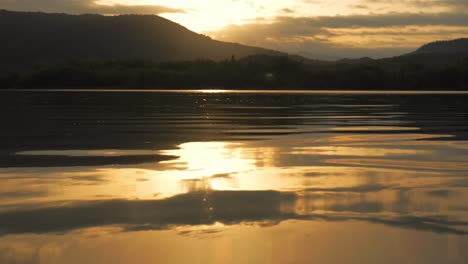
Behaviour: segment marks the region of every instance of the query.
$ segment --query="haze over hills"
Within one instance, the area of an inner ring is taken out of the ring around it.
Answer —
[[[74,59],[97,59],[101,60],[118,59],[140,59],[160,61],[179,60],[190,60],[200,58],[217,60],[229,58],[233,55],[237,58],[255,54],[266,54],[273,55],[282,53],[264,49],[213,40],[206,36],[195,33],[180,25],[158,16],[148,15],[125,15],[113,16],[91,15],[75,15],[15,12],[0,10],[0,35],[3,39],[0,43],[0,50],[1,64],[18,65],[22,66],[26,64],[56,63]]]

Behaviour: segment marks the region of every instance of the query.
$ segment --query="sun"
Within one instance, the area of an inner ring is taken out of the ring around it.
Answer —
[[[197,1],[196,5],[193,6],[189,5],[186,6],[186,13],[175,13],[161,14],[161,16],[178,23],[198,33],[214,30],[218,30],[226,26],[233,24],[242,24],[258,16],[258,12],[251,6],[242,1],[239,2],[235,1],[211,0],[205,0],[201,1]],[[182,5],[178,3],[183,9]]]
[[[101,5],[123,5],[136,6],[140,5],[149,6],[162,6],[183,11],[172,13],[162,13],[158,15],[180,24],[193,31],[200,33],[210,32],[220,30],[229,25],[240,25],[248,23],[258,22],[258,19],[263,20],[277,16],[279,11],[285,9],[286,5],[297,1],[271,0],[258,0],[254,1],[246,0],[205,0],[201,1],[187,0],[180,0],[176,1],[170,0],[96,0],[95,3]]]
[[[95,3],[109,5],[133,5],[162,6],[180,10],[184,12],[174,13],[163,13],[158,15],[180,24],[197,33],[219,30],[229,25],[238,25],[252,22],[258,18],[273,15],[272,10],[279,10],[284,5],[284,1],[276,0],[259,0],[255,1],[241,0],[205,0],[201,1],[185,0],[180,0],[176,1],[170,0],[97,0]]]

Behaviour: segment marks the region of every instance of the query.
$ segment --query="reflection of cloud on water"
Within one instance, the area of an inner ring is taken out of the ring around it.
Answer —
[[[101,166],[117,164],[121,165],[142,164],[140,163],[158,162],[176,158],[173,156],[169,156],[159,155],[146,150],[141,153],[134,151],[126,154],[124,151],[116,152],[100,152],[96,150],[94,151],[35,151],[19,152],[14,155],[10,155],[0,156],[0,168],[6,168],[19,167],[23,168],[30,167],[67,167],[90,166]],[[152,153],[150,154],[142,154],[144,153]]]
[[[369,213],[388,214],[412,214],[416,215],[439,214],[466,219],[465,215],[449,209],[461,206],[466,194],[461,188],[468,186],[462,173],[466,166],[462,163],[448,160],[453,156],[446,155],[442,142],[440,148],[429,149],[413,144],[415,138],[420,139],[419,135],[406,140],[398,135],[376,135],[371,146],[358,134],[334,136],[320,134],[312,136],[317,139],[322,137],[323,141],[308,142],[309,136],[288,136],[288,140],[228,142],[190,142],[182,144],[176,149],[154,152],[159,154],[177,157],[170,160],[141,164],[135,167],[125,166],[88,167],[1,169],[0,174],[2,181],[0,188],[0,212],[18,208],[42,207],[46,203],[64,204],[60,201],[91,201],[97,199],[118,199],[133,206],[132,199],[137,199],[158,205],[172,197],[181,197],[185,194],[204,193],[208,199],[221,191],[256,192],[273,191],[300,195],[295,201],[296,208],[287,210],[300,215],[323,213],[327,216],[351,212],[363,214]],[[149,153],[134,151],[103,150],[99,151],[55,151],[36,154],[81,156],[91,154],[113,157],[122,153],[143,155]],[[379,142],[387,143],[393,140],[395,146],[381,146]],[[435,161],[423,160],[429,154],[433,155]],[[242,200],[237,202],[249,205],[252,201]],[[222,206],[211,206],[219,211]],[[156,198],[161,201],[149,201]],[[22,154],[35,154],[27,152]]]
[[[449,233],[463,235],[468,234],[468,222],[455,220],[439,215],[416,215],[385,212],[385,206],[382,202],[365,200],[348,203],[330,203],[319,208],[297,208],[302,204],[307,204],[306,197],[297,195],[293,193],[285,193],[270,191],[215,191],[183,194],[162,200],[120,200],[85,202],[78,203],[65,206],[6,212],[0,214],[0,233],[5,234],[38,233],[54,233],[94,227],[119,226],[126,231],[158,230],[171,229],[180,226],[204,226],[219,223],[226,225],[235,225],[245,223],[277,223],[287,220],[307,220],[346,221],[350,220],[365,221],[393,226],[440,233]]]

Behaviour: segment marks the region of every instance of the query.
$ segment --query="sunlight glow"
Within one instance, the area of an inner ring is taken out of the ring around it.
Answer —
[[[319,134],[314,134],[313,139],[291,138],[288,142],[278,141],[274,146],[266,142],[189,142],[181,144],[178,148],[152,153],[178,157],[168,161],[141,164],[136,167],[92,167],[88,169],[34,168],[34,172],[41,174],[41,180],[30,180],[28,171],[20,173],[13,168],[0,170],[0,178],[3,182],[0,193],[8,193],[12,188],[31,195],[20,198],[6,195],[1,204],[6,204],[11,207],[18,203],[48,203],[54,201],[82,201],[100,199],[163,199],[186,193],[203,193],[207,195],[215,191],[262,191],[295,192],[298,196],[297,213],[307,214],[312,210],[330,211],[330,203],[336,203],[341,205],[357,203],[361,196],[339,196],[342,192],[370,194],[369,199],[378,197],[381,201],[392,202],[396,196],[394,187],[412,188],[416,186],[421,187],[421,170],[424,170],[424,186],[430,187],[442,184],[448,180],[443,176],[448,172],[464,171],[468,168],[463,164],[451,161],[435,161],[407,160],[416,156],[437,154],[429,150],[419,149],[418,145],[431,143],[435,149],[446,144],[442,141],[405,141],[409,139],[422,139],[424,135],[375,135],[374,142],[359,134],[331,136],[320,139]],[[71,157],[112,156],[126,154],[150,154],[145,151],[129,150],[108,150],[27,151],[16,153],[22,155],[63,155]],[[338,195],[332,199],[328,195],[334,193]],[[385,145],[393,141],[398,144]],[[48,196],[39,195],[46,191]],[[403,142],[402,146],[394,147]]]
[[[166,155],[181,156],[177,160],[161,162],[167,164],[174,164],[176,168],[182,168],[186,171],[190,172],[191,178],[196,178],[209,177],[217,175],[221,175],[239,172],[244,172],[255,168],[255,159],[249,159],[242,150],[241,144],[220,142],[192,142],[179,145],[180,149],[166,151],[162,153]]]
[[[368,14],[370,10],[359,8],[361,1],[357,0],[331,1],[311,1],[291,0],[287,1],[273,0],[262,0],[252,1],[242,0],[238,1],[224,0],[207,0],[201,1],[181,0],[177,1],[163,0],[99,0],[94,2],[99,5],[123,5],[136,6],[140,5],[153,6],[161,6],[183,10],[183,12],[167,13],[160,14],[161,16],[178,23],[198,33],[211,32],[219,30],[230,25],[240,25],[250,23],[266,23],[271,22],[274,18],[283,16],[294,17],[329,16],[357,14]],[[402,12],[403,9],[407,12],[419,12],[417,5],[412,5],[405,2],[396,2],[387,3],[380,1],[372,4],[372,13]],[[436,12],[447,11],[447,7],[433,6],[427,12]]]
[[[221,41],[233,42],[299,54],[309,58],[331,53],[335,50],[346,49],[340,53],[329,57],[386,57],[403,53],[429,42],[440,39],[452,39],[465,37],[468,31],[468,26],[447,21],[445,22],[423,23],[416,20],[396,24],[388,17],[397,14],[433,15],[441,14],[441,17],[454,11],[457,3],[432,0],[422,1],[373,1],[364,3],[360,0],[345,0],[341,1],[265,0],[252,1],[244,0],[210,0],[200,1],[182,0],[178,1],[160,0],[98,0],[93,3],[99,6],[140,6],[149,10],[154,7],[158,15],[177,23],[193,31]],[[340,19],[350,19],[350,24],[340,25]],[[420,9],[426,1],[424,12]],[[345,51],[351,48],[355,51]],[[364,47],[367,51],[361,51]]]
[[[205,89],[201,90],[198,90],[198,92],[205,93],[224,93],[228,92],[227,90],[215,89]]]
[[[178,23],[196,32],[200,33],[208,31],[217,30],[232,24],[244,24],[252,21],[260,17],[274,17],[285,5],[283,1],[276,0],[242,1],[218,0],[191,1],[189,0],[172,1],[166,0],[142,0],[138,1],[118,0],[100,0],[95,3],[103,5],[113,5],[117,4],[126,5],[158,5],[173,8],[181,9],[185,11],[184,13],[166,13],[160,14],[161,16]]]

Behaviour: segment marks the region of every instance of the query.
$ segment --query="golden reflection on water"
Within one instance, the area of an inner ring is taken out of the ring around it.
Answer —
[[[215,93],[213,94],[221,93],[225,93],[229,92],[229,90],[215,89],[203,89],[201,90],[197,90],[198,92],[205,93]]]
[[[29,169],[9,168],[0,170],[2,200],[0,204],[0,210],[8,210],[26,205],[35,207],[50,204],[66,204],[70,201],[85,201],[119,199],[161,200],[188,193],[226,191],[276,191],[296,194],[298,198],[292,207],[295,213],[302,215],[320,212],[331,215],[346,212],[364,214],[369,213],[385,215],[399,213],[403,211],[454,214],[452,208],[463,208],[463,199],[468,193],[459,191],[466,183],[464,173],[468,168],[464,163],[455,161],[443,151],[451,146],[443,141],[434,141],[430,143],[438,148],[426,149],[428,142],[423,140],[416,141],[407,139],[427,139],[430,135],[377,135],[368,141],[360,134],[342,136],[325,136],[315,135],[313,140],[300,135],[287,137],[288,140],[229,142],[191,142],[180,144],[176,149],[159,151],[116,150],[86,151],[33,151],[17,153],[20,155],[65,155],[72,156],[93,155],[145,155],[149,153],[172,156],[171,160],[128,166],[33,168]],[[411,193],[406,200],[401,200],[402,193]],[[423,159],[434,156],[436,161]],[[391,141],[395,143],[391,146],[386,144]]]
[[[16,155],[64,155],[72,157],[93,156],[144,155],[151,154],[173,156],[170,160],[142,164],[92,167],[6,168],[0,170],[0,213],[20,211],[0,220],[0,233],[6,232],[6,236],[0,237],[0,259],[0,263],[76,263],[128,263],[132,262],[185,263],[278,263],[307,263],[312,259],[325,263],[342,263],[352,259],[357,263],[393,263],[411,258],[420,263],[463,262],[466,258],[468,224],[466,165],[455,161],[446,149],[454,150],[448,141],[426,141],[439,135],[401,135],[382,134],[367,138],[357,134],[333,136],[316,134],[313,138],[298,135],[262,141],[219,142],[187,142],[167,151],[112,150],[24,151]],[[44,216],[51,225],[32,227],[35,234],[23,231],[32,228],[21,224],[25,219],[21,210],[31,210],[31,219],[41,222]],[[447,247],[450,255],[440,255],[440,247]],[[15,228],[2,230],[1,223]],[[402,255],[402,250],[411,250]]]
[[[295,147],[291,154],[317,155],[340,156],[363,156],[378,157],[394,155],[407,155],[424,154],[429,155],[433,151],[429,150],[424,150],[388,148],[357,147],[339,146],[315,146],[313,147]]]
[[[10,253],[2,256],[3,263],[48,263],[56,264],[65,263],[75,264],[82,263],[118,264],[135,263],[278,263],[308,263],[312,260],[319,263],[363,263],[367,264],[378,263],[387,264],[411,262],[432,264],[445,263],[463,263],[468,256],[466,250],[467,238],[453,235],[441,236],[435,233],[383,227],[384,226],[351,221],[337,223],[322,221],[289,221],[282,224],[263,228],[252,226],[237,226],[227,229],[213,227],[209,229],[136,232],[119,232],[110,228],[82,230],[57,236],[29,235],[5,238],[0,245],[0,251]]]
[[[466,97],[428,96],[386,96],[311,94],[301,92],[239,93],[212,90],[199,92],[167,93],[146,92],[125,94],[108,92],[66,94],[26,93],[24,98],[10,95],[4,118],[12,123],[0,131],[0,263],[42,264],[59,263],[312,263],[443,263],[464,264],[468,258],[468,205]],[[21,115],[29,120],[16,122],[17,106],[23,106]]]
[[[255,169],[256,160],[248,153],[242,143],[212,142],[193,142],[181,144],[177,150],[162,151],[162,154],[170,155],[180,157],[175,160],[162,162],[163,164],[167,164],[176,169],[184,178],[184,174],[190,174],[189,178],[185,178],[183,179],[210,177],[217,175],[228,175],[232,173],[237,173],[244,172]]]

